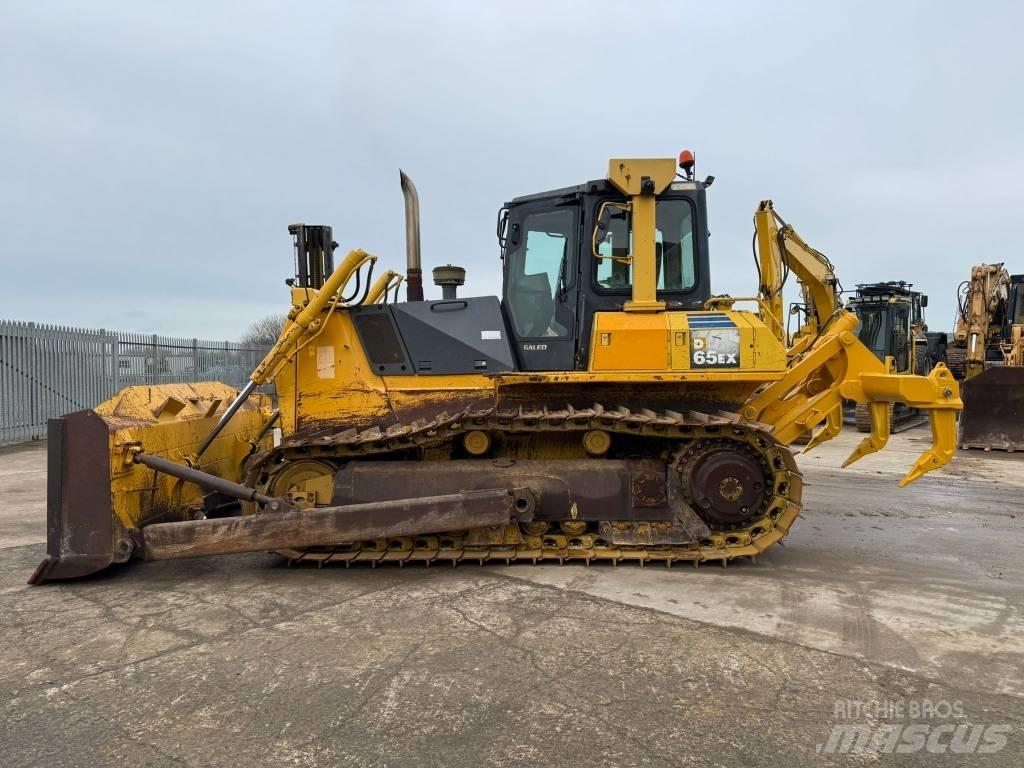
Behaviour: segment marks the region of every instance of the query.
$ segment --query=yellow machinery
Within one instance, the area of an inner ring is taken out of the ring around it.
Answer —
[[[274,549],[296,560],[355,563],[511,560],[701,562],[756,556],[785,536],[800,513],[802,478],[788,445],[811,432],[811,446],[838,433],[844,398],[869,405],[871,430],[845,464],[886,446],[891,402],[927,411],[934,439],[900,483],[905,485],[949,461],[955,449],[959,388],[944,365],[923,376],[893,374],[857,337],[857,317],[843,309],[832,265],[763,202],[755,215],[759,288],[755,297],[711,297],[705,183],[694,180],[692,154],[675,159],[612,159],[605,179],[510,201],[499,214],[498,234],[504,273],[502,297],[458,297],[461,270],[450,266],[434,273],[446,297],[422,300],[416,191],[406,175],[409,301],[390,301],[397,274],[370,282],[374,256],[354,249],[334,268],[332,247],[310,227],[292,227],[298,257],[288,322],[278,342],[234,400],[220,384],[133,388],[92,411],[74,413],[51,424],[48,554],[32,581],[79,576],[122,561]],[[806,319],[790,345],[784,328],[782,290],[790,274],[800,283]],[[279,415],[253,389],[276,382]],[[278,418],[283,438],[275,446],[268,436]]]
[[[911,289],[913,285],[903,281],[858,284],[855,292],[846,305],[860,320],[859,339],[881,359],[889,370],[896,373],[915,373],[925,376],[941,357],[937,354],[933,358],[930,349],[932,344],[924,318],[924,309],[927,305],[927,296]],[[925,414],[900,404],[893,404],[890,420],[891,430],[897,432],[923,423],[927,418]],[[858,431],[870,432],[870,414],[867,404],[850,404],[846,420],[854,423]],[[945,334],[932,334],[937,352],[941,347],[937,337],[945,338]]]
[[[962,447],[1007,450],[1024,450],[1024,275],[1010,275],[1002,263],[978,265],[972,268],[971,279],[961,284],[958,294],[958,313],[953,343],[946,349],[949,366],[956,378],[964,380],[964,412],[960,422],[959,442]]]

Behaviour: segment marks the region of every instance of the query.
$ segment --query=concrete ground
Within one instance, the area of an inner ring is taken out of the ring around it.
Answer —
[[[927,441],[926,429],[894,435],[890,449],[842,472],[836,468],[859,436],[849,433],[801,458],[807,481],[805,515],[785,542],[757,560],[721,567],[476,566],[361,569],[287,567],[273,554],[133,565],[82,582],[27,588],[24,581],[44,552],[45,451],[40,445],[0,450],[0,760],[4,766],[421,765],[793,766],[812,765],[1021,765],[1024,760],[1024,568],[1020,555],[1024,522],[1024,456],[970,452],[903,491],[895,483]],[[905,754],[837,754],[828,746],[834,724],[909,726],[922,723],[944,755],[904,737]],[[956,725],[986,728],[979,754],[952,754],[946,746]]]

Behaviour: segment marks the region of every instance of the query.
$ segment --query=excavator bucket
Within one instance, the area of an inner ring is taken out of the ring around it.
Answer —
[[[136,545],[131,534],[147,523],[186,520],[196,505],[218,501],[194,484],[186,483],[133,461],[133,450],[143,447],[148,455],[162,457],[180,463],[191,463],[200,441],[210,433],[226,406],[234,400],[238,390],[217,382],[129,387],[94,409],[80,411],[49,421],[48,432],[47,554],[31,577],[30,583],[85,576],[130,558]],[[253,394],[204,453],[196,468],[226,480],[239,481],[243,460],[263,442],[266,448],[269,441],[262,434],[272,415],[268,397]]]
[[[987,450],[1024,451],[1024,368],[999,366],[990,368],[964,382],[962,386],[964,406],[959,425],[959,447],[964,448],[974,448]]]

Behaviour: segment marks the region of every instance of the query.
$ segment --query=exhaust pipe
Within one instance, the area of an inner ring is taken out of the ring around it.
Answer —
[[[418,192],[411,179],[400,169],[401,186],[405,204],[406,243],[407,257],[407,302],[424,301],[422,278]]]

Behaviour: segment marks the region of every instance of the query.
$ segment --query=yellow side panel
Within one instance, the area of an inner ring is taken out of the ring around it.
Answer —
[[[784,371],[787,366],[786,350],[765,324],[755,314],[744,312],[728,312],[729,315],[741,329],[742,356],[740,365],[760,370]]]
[[[326,428],[340,425],[361,426],[388,418],[390,411],[383,379],[372,372],[347,311],[323,312],[324,326],[319,333],[303,341],[289,363],[283,367],[276,381],[282,428],[285,435],[306,429]]]
[[[670,347],[670,364],[672,370],[680,371],[690,369],[690,338],[686,313],[672,312],[667,314],[670,333],[669,343]]]
[[[596,313],[591,350],[591,371],[675,371],[734,376],[756,371],[782,371],[786,369],[786,351],[763,322],[755,314],[740,311],[710,312],[669,312],[639,315],[634,313]]]
[[[591,358],[590,371],[664,371],[669,370],[670,361],[668,347],[669,331],[666,313],[643,314],[610,312],[606,313],[596,313],[591,348]]]
[[[465,409],[484,409],[494,406],[496,394],[495,382],[492,378],[474,374],[453,374],[449,375],[431,375],[393,376],[385,377],[384,381],[388,389],[388,398],[397,419],[404,422],[412,422],[419,418],[430,418],[443,411],[453,415]]]

